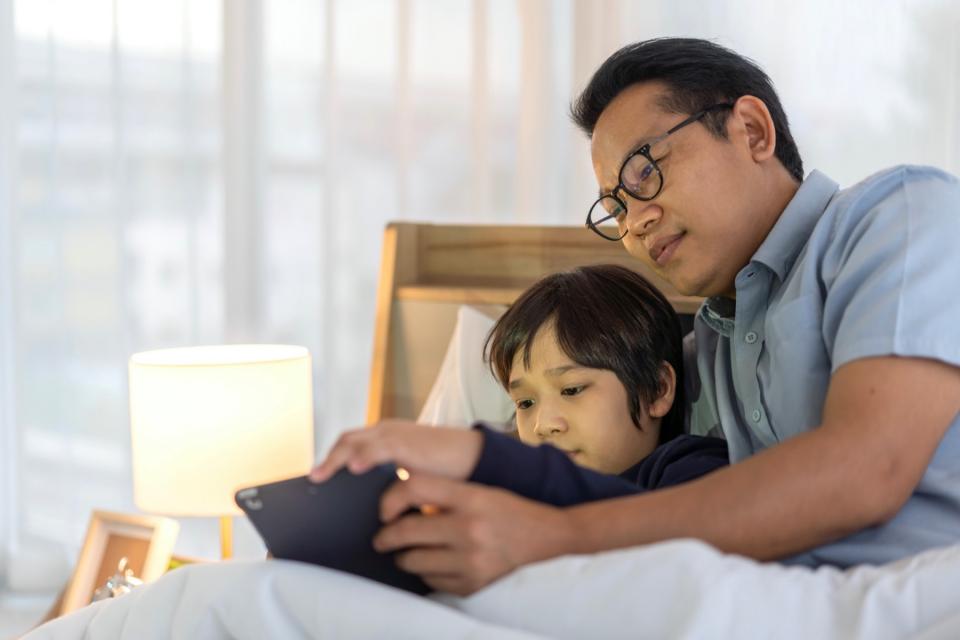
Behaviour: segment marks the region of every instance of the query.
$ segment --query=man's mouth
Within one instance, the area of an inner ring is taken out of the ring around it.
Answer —
[[[672,257],[680,243],[685,235],[685,232],[659,239],[650,249],[649,253],[652,260],[661,267],[666,265]]]

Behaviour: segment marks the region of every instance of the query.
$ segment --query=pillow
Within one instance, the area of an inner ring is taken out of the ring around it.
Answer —
[[[494,319],[472,306],[463,305],[458,308],[456,325],[441,367],[418,418],[418,422],[426,424],[468,427],[481,420],[504,430],[512,430],[512,418],[514,411],[514,404],[490,371],[483,357],[483,346],[489,332],[495,323]]]

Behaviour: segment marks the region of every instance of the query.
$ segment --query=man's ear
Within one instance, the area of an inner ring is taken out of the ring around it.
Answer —
[[[734,128],[730,132],[738,141],[742,139],[746,147],[755,162],[763,162],[774,156],[776,141],[776,133],[774,124],[768,108],[762,100],[754,96],[746,95],[740,97],[734,104],[732,116],[727,126]]]
[[[648,406],[647,411],[651,418],[663,418],[669,411],[673,405],[676,393],[677,378],[674,369],[667,361],[661,363],[659,389],[657,398]]]

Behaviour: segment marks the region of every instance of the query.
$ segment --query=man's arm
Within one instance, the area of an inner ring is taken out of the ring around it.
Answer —
[[[392,486],[382,499],[381,514],[387,525],[374,541],[380,551],[410,549],[397,556],[400,566],[423,575],[434,586],[458,593],[470,593],[519,566],[563,554],[596,552],[682,537],[700,538],[725,551],[765,560],[795,554],[891,519],[912,494],[944,433],[960,410],[960,368],[930,360],[885,357],[857,360],[841,367],[831,379],[821,427],[696,481],[660,491],[557,510],[520,499],[504,492],[426,476]],[[441,516],[399,516],[411,506],[428,503],[440,506]]]
[[[925,359],[883,357],[859,360],[841,367],[831,379],[821,427],[689,484],[637,497],[575,507],[571,511],[575,529],[568,552],[596,551],[679,537],[698,537],[725,551],[765,560],[794,554],[892,519],[912,494],[945,432],[960,410],[960,368]]]

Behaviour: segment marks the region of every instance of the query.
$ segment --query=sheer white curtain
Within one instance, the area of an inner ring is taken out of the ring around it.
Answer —
[[[899,163],[932,164],[960,174],[960,38],[960,4],[949,0],[851,0],[835,4],[825,0],[797,3],[764,2],[755,0],[728,0],[710,3],[678,2],[623,2],[618,41],[627,42],[662,36],[687,36],[713,39],[758,61],[773,80],[787,112],[807,171],[817,168],[846,186],[879,169]]]
[[[220,116],[221,6],[215,1],[160,3],[131,0],[78,2],[4,2],[13,29],[2,40],[11,56],[5,57],[3,87],[6,171],[2,216],[4,303],[2,326],[6,383],[2,389],[4,445],[0,466],[4,471],[3,524],[10,582],[29,586],[62,577],[72,564],[92,507],[132,509],[125,362],[130,353],[142,348],[223,340],[222,275],[223,229]]]
[[[711,38],[754,58],[771,74],[781,94],[808,169],[819,168],[846,185],[890,163],[921,162],[960,172],[960,89],[959,8],[948,0],[779,3],[739,0],[716,3],[619,0],[248,0],[0,0],[0,458],[0,542],[7,580],[17,587],[62,580],[74,559],[91,507],[132,511],[125,362],[135,350],[197,343],[246,340],[302,343],[314,353],[318,448],[363,419],[381,231],[388,219],[579,224],[595,191],[586,141],[567,121],[568,102],[602,60],[620,45],[652,36],[681,35]],[[184,521],[180,552],[215,556],[215,524]],[[239,553],[257,551],[240,531]]]

